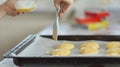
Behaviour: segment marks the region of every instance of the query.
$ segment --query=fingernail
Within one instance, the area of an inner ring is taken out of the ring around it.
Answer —
[[[60,16],[63,16],[63,13],[61,13]]]

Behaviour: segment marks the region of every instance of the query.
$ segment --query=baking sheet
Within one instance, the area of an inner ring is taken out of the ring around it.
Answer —
[[[30,44],[32,45],[30,45],[26,48],[20,53],[16,56],[21,57],[59,57],[57,56],[51,56],[50,53],[54,48],[55,50],[55,46],[63,42],[71,42],[75,45],[75,49],[73,50],[72,51],[71,55],[69,56],[64,56],[67,57],[120,57],[120,56],[107,56],[105,53],[105,46],[104,48],[106,41],[101,41],[91,40],[97,42],[100,44],[100,49],[98,50],[100,50],[99,54],[90,55],[82,54],[79,53],[79,47],[81,43],[86,42],[84,41],[55,41],[51,39],[44,38],[39,36],[36,36],[36,37],[33,43]],[[90,39],[89,41],[91,41]]]

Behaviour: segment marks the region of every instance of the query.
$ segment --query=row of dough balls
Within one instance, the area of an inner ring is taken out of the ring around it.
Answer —
[[[62,43],[58,45],[57,45],[55,49],[51,51],[51,55],[54,56],[69,56],[71,53],[71,49],[72,51],[75,47],[73,46],[75,45],[69,42],[65,42],[63,43]]]
[[[106,54],[112,56],[116,56],[120,55],[120,42],[116,42],[115,41],[111,42],[108,42],[105,46],[106,50]]]
[[[65,42],[63,43],[62,43],[56,46],[56,49],[52,50],[51,53],[52,56],[69,56],[71,53],[71,49],[72,51],[75,47],[74,44],[73,44],[69,42]],[[98,43],[91,41],[87,42],[84,42],[84,43],[80,45],[80,52],[79,50],[80,54],[98,54],[99,52],[99,47],[100,47]]]
[[[99,49],[100,47],[98,43],[91,41],[87,42],[86,42],[80,45],[80,53],[83,54],[98,54],[99,53]],[[106,55],[113,56],[118,56],[119,55],[120,57],[120,42],[112,41],[113,42],[109,42],[105,44],[106,54]]]
[[[54,50],[51,51],[51,55],[54,56],[69,56],[71,53],[71,49],[72,51],[75,47],[74,44],[73,44],[69,42],[65,42],[63,43],[62,43],[56,46]],[[92,41],[89,41],[82,43],[79,48],[80,48],[79,52],[81,53],[79,54],[98,54],[99,52],[100,45],[96,42]],[[120,42],[109,42],[105,44],[106,51],[106,55],[120,55]]]
[[[98,54],[99,52],[99,47],[100,47],[98,43],[91,41],[87,41],[89,42],[84,42],[84,43],[80,45],[80,54]]]

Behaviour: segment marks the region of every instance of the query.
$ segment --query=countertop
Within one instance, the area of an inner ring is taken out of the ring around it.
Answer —
[[[104,31],[104,32],[107,30],[101,30],[92,32],[90,31],[84,30],[80,28],[79,29],[79,25],[78,27],[73,25],[67,24],[61,24],[60,27],[59,35],[93,35],[97,33],[102,34],[100,33],[98,32]],[[1,62],[0,63],[0,67],[17,67],[15,64],[14,66],[13,59],[9,59],[7,58],[5,59]],[[38,33],[40,35],[48,35],[52,34],[52,26],[49,27],[43,30]],[[117,28],[116,31],[120,30],[120,28],[118,24],[114,24],[114,28],[112,23],[109,27],[110,29]],[[32,66],[37,67],[41,67],[39,66],[43,67],[42,65],[38,64],[34,64],[32,65],[27,65],[24,67],[34,67]],[[120,34],[120,32],[115,32],[115,29],[114,31],[110,31],[105,33],[106,34],[110,33],[108,32],[115,33],[112,35],[119,34]],[[106,64],[106,67],[112,67],[115,65],[111,64],[113,65],[109,64]],[[85,67],[89,64],[81,64],[82,67]],[[115,64],[116,67],[119,67],[120,65],[120,64]],[[44,65],[46,67],[48,66],[46,64],[46,66]],[[103,34],[104,34],[103,32],[102,35]]]
[[[120,23],[118,20],[117,22],[119,23],[114,23],[110,24],[110,26],[106,29],[104,29],[96,31],[92,31],[92,32],[81,28],[79,25],[64,24],[61,24],[60,26],[59,35],[97,35],[101,34],[106,35],[120,35],[119,29],[120,31],[120,25],[119,27]],[[0,67],[17,67],[15,64],[14,66],[13,59],[5,58],[4,60],[0,62]],[[47,27],[48,28],[41,30],[43,31],[38,32],[39,35],[52,35],[52,26],[51,26]],[[49,67],[46,65],[32,64],[31,65],[27,65],[23,67],[41,67],[39,66],[44,67]],[[115,66],[116,67],[120,67],[120,64],[105,64],[105,67],[111,67]],[[81,67],[87,67],[88,64],[81,64]],[[115,12],[115,11],[113,12],[118,14],[115,15],[111,17],[113,17],[119,14],[120,13],[116,13],[120,11]],[[115,18],[114,18],[115,20],[117,19]],[[117,18],[119,17],[118,15]],[[55,67],[57,66],[52,66]],[[63,67],[65,66],[60,66]],[[78,65],[77,67],[79,67]]]
[[[73,24],[63,23],[65,24],[60,24],[59,30],[58,34],[61,35],[120,35],[120,30],[119,32],[120,28],[120,23],[110,23],[108,27],[105,29],[101,29],[92,31],[86,30],[88,29],[83,28],[78,24]],[[43,30],[39,33],[37,34],[44,35],[52,35],[52,25],[47,28]]]

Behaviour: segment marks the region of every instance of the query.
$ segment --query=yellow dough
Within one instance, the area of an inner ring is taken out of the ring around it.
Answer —
[[[73,44],[69,42],[66,42],[62,43],[56,46],[57,49],[61,48],[64,49],[70,49],[70,50],[74,49],[74,44]]]
[[[115,48],[120,48],[120,42],[109,42],[105,45],[106,49]]]
[[[68,49],[56,49],[52,51],[51,54],[53,56],[69,56],[71,53],[72,52]]]
[[[110,48],[112,49],[108,49],[106,52],[106,56],[107,55],[113,56],[120,55],[120,48]]]
[[[99,50],[93,47],[84,47],[80,49],[80,54],[98,54],[99,52]]]
[[[87,42],[85,42],[79,46],[81,47],[79,48],[88,47],[93,47],[98,49],[99,48],[99,44],[95,42],[91,41]]]

